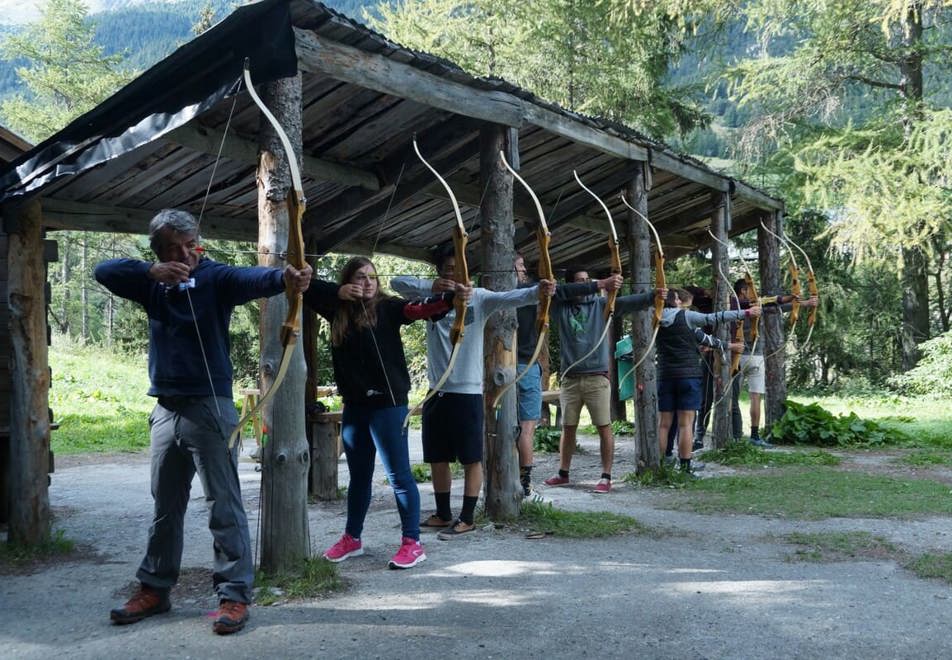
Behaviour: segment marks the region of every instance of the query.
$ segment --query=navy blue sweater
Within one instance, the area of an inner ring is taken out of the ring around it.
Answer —
[[[113,293],[142,305],[149,317],[149,373],[151,384],[148,394],[154,396],[210,396],[209,377],[202,354],[203,345],[216,396],[231,398],[233,372],[230,357],[229,325],[234,307],[258,298],[273,296],[286,290],[282,270],[262,267],[235,267],[203,258],[192,273],[195,283],[188,293],[152,280],[146,275],[153,263],[130,259],[115,259],[100,263],[95,270],[95,279]],[[201,345],[196,330],[196,324],[200,332]]]

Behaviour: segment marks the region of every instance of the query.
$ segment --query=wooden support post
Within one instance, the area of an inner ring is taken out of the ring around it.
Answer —
[[[338,462],[340,457],[338,449],[339,425],[340,414],[336,412],[313,414],[308,420],[312,441],[312,468],[309,481],[309,493],[319,500],[327,501],[338,499]]]
[[[305,428],[304,394],[306,370],[302,346],[298,340],[286,378],[265,409],[263,416],[269,439],[262,452],[261,551],[261,567],[270,572],[299,570],[303,559],[308,558],[307,481],[310,457]],[[285,262],[276,256],[288,247],[289,223],[286,195],[291,185],[287,160],[283,156],[279,141],[270,124],[262,116],[259,143],[262,151],[258,169],[259,264],[284,268]],[[260,364],[261,390],[263,394],[270,388],[282,356],[282,347],[278,339],[288,308],[285,296],[276,296],[262,301],[260,328],[262,340]],[[263,99],[281,123],[299,154],[301,141],[301,75],[272,82],[263,87]]]
[[[636,470],[640,473],[647,469],[657,469],[661,463],[658,439],[657,374],[654,346],[635,371],[635,420]],[[645,293],[654,287],[651,275],[652,257],[654,242],[647,224],[632,211],[628,211],[626,216],[627,224],[628,247],[632,269],[632,293]],[[626,196],[631,204],[643,214],[648,216],[648,189],[647,162],[636,161],[633,175],[627,187]],[[632,344],[635,359],[639,359],[647,348],[652,336],[652,318],[650,313],[637,313],[632,315]]]
[[[764,313],[760,325],[764,346],[766,387],[764,428],[768,433],[773,424],[781,418],[784,413],[786,396],[786,388],[785,357],[783,347],[786,340],[784,330],[785,326],[783,315],[778,313]],[[758,228],[759,265],[761,281],[760,295],[773,295],[781,292],[780,248],[779,241],[761,228]],[[780,234],[782,227],[782,211],[776,211],[763,219],[765,225],[776,234]]]
[[[510,387],[496,411],[492,407],[498,392],[515,378],[516,356],[516,317],[514,309],[499,311],[488,318],[484,333],[485,360],[484,379],[485,442],[485,502],[487,516],[495,520],[513,518],[518,515],[522,494],[519,482],[516,440],[519,428],[516,415],[516,389]],[[517,285],[514,267],[513,179],[500,162],[499,154],[502,150],[514,168],[518,168],[518,132],[499,125],[485,123],[480,134],[480,185],[486,192],[480,208],[482,263],[485,272],[483,286],[495,290],[511,290]]]
[[[724,448],[732,436],[731,408],[732,402],[730,375],[730,352],[726,351],[727,359],[720,362],[720,369],[715,375],[720,384],[715,386],[713,418],[713,445],[715,449]],[[713,267],[716,284],[714,302],[715,311],[728,310],[730,306],[730,287],[727,281],[729,266],[729,256],[723,243],[715,242],[712,247]],[[718,205],[712,217],[712,231],[719,240],[726,244],[728,237],[728,228],[730,221],[730,193],[713,193],[711,201]],[[726,345],[730,338],[730,323],[717,324],[715,335]]]
[[[41,206],[35,199],[20,208],[4,208],[3,215],[8,237],[8,300],[10,315],[11,363],[10,436],[10,512],[8,541],[12,544],[36,545],[49,540],[51,523],[48,484],[50,440],[48,339],[46,313],[46,269],[43,250]]]

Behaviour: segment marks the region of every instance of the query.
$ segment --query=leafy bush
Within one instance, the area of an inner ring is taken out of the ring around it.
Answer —
[[[557,427],[550,427],[540,426],[535,429],[533,441],[534,452],[554,453],[559,451],[561,433],[561,429]]]
[[[772,426],[770,437],[772,442],[783,444],[802,444],[843,447],[866,446],[880,446],[906,442],[910,439],[904,433],[869,420],[864,420],[851,411],[848,415],[834,415],[815,403],[807,405],[788,400],[784,416]]]
[[[888,380],[889,384],[897,388],[904,393],[915,395],[952,396],[952,330],[923,343],[918,347],[922,350],[923,356],[917,366],[906,373],[893,376]]]

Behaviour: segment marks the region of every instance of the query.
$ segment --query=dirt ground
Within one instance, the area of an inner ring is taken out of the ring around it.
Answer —
[[[364,535],[366,555],[343,562],[339,569],[350,585],[347,591],[317,600],[254,608],[247,630],[225,639],[211,634],[211,542],[200,484],[196,479],[187,520],[182,582],[173,593],[173,611],[131,626],[111,626],[107,611],[125,598],[142,552],[151,511],[147,454],[60,459],[50,490],[57,526],[81,548],[74,557],[0,576],[0,647],[3,658],[45,658],[66,653],[72,658],[228,657],[379,658],[387,657],[576,658],[581,656],[663,658],[952,658],[948,621],[952,620],[952,590],[945,583],[917,578],[891,559],[820,563],[792,561],[794,548],[777,539],[793,531],[863,530],[885,537],[908,552],[952,552],[952,530],[946,517],[913,520],[853,519],[802,521],[741,515],[701,515],[664,508],[672,492],[631,488],[618,479],[633,469],[631,440],[618,441],[614,489],[607,497],[589,492],[600,474],[596,438],[581,438],[584,454],[574,457],[572,487],[538,489],[557,507],[581,511],[626,513],[647,526],[648,532],[593,540],[528,539],[521,532],[488,525],[470,537],[445,542],[425,533],[428,561],[409,571],[388,571],[387,562],[400,540],[399,521],[390,490],[379,475]],[[317,553],[337,539],[344,525],[343,501],[310,506],[311,541]],[[248,460],[241,462],[243,492],[253,534],[257,524],[260,475]],[[902,473],[885,453],[850,457],[851,468]],[[555,455],[538,455],[533,479],[538,484],[556,469]],[[420,488],[424,514],[433,507],[428,483]],[[419,461],[419,438],[415,433],[410,444]],[[932,477],[952,482],[952,476],[939,470]],[[457,511],[462,495],[456,487],[452,504]],[[729,468],[711,468],[711,473],[730,473]],[[341,484],[346,485],[345,465],[341,463]]]

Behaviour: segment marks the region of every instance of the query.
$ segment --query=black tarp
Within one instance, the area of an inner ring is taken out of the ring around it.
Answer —
[[[0,170],[0,202],[23,198],[62,177],[78,174],[144,145],[193,119],[237,91],[246,57],[250,59],[252,76],[256,84],[297,74],[297,63],[288,0],[264,0],[237,9],[221,22],[181,47],[102,103]]]

